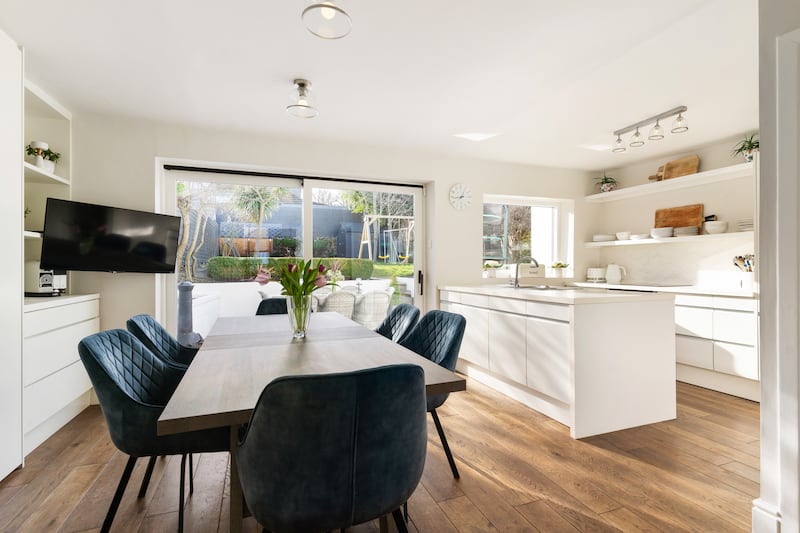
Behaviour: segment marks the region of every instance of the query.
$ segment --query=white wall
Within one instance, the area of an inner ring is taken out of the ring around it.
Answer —
[[[315,174],[410,182],[428,182],[428,240],[434,245],[428,249],[428,307],[435,307],[435,285],[480,283],[481,278],[482,238],[482,209],[480,199],[484,193],[578,199],[584,195],[589,174],[583,171],[541,168],[451,157],[395,148],[351,145],[302,139],[277,138],[245,132],[204,130],[200,128],[165,124],[116,116],[103,116],[76,112],[73,117],[74,161],[73,199],[152,211],[155,204],[155,157],[164,157],[254,165],[311,175]],[[155,276],[135,274],[78,274],[73,277],[73,292],[101,292],[102,328],[120,327],[130,315],[142,312],[155,313]],[[448,205],[447,190],[458,181],[472,188],[475,200],[470,208],[458,212]],[[592,207],[582,210],[576,207],[576,234],[585,234]],[[575,266],[580,270],[585,269],[584,248],[576,248]]]
[[[753,530],[759,532],[800,531],[799,424],[800,401],[798,357],[798,308],[800,301],[798,274],[800,269],[798,233],[800,200],[798,195],[800,128],[800,4],[797,0],[760,0],[759,5],[759,125],[761,142],[759,208],[759,261],[761,288],[759,344],[762,383],[760,496],[753,504]],[[794,35],[778,39],[791,31]]]

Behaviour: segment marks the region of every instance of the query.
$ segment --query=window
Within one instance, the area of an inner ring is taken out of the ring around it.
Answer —
[[[521,258],[532,257],[542,265],[549,266],[558,261],[568,263],[572,262],[572,226],[573,202],[568,200],[490,195],[485,195],[483,207],[483,262],[485,277],[494,277],[494,273],[501,277],[508,276],[508,265],[515,265]]]

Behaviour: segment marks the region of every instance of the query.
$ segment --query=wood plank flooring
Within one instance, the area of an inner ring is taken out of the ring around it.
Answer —
[[[429,451],[422,481],[410,501],[410,531],[418,533],[474,532],[675,531],[750,531],[751,501],[759,495],[759,409],[757,403],[678,383],[678,420],[577,440],[570,439],[567,428],[475,382],[469,383],[467,392],[452,394],[439,413],[461,473],[461,480],[453,479],[432,422],[429,426]],[[98,531],[126,460],[111,444],[100,410],[93,405],[28,456],[25,467],[0,482],[0,531],[48,531],[80,532]],[[148,532],[177,531],[179,457],[158,459],[146,498],[135,498],[147,462],[140,459],[114,524],[114,532]],[[186,532],[227,532],[229,475],[227,454],[203,454],[195,457],[195,490],[185,505]],[[357,533],[379,531],[377,521],[350,529]],[[245,532],[260,530],[251,517],[245,521]]]

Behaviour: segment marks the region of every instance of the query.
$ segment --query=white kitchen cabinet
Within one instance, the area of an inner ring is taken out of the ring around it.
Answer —
[[[603,291],[512,289],[488,287],[447,287],[440,290],[440,309],[463,314],[467,319],[467,330],[457,365],[459,371],[568,426],[572,437],[579,438],[671,419],[676,415],[675,374],[675,336],[673,296],[664,294]],[[472,348],[478,341],[469,337],[483,331],[483,321],[470,319],[473,314],[487,312],[488,322],[488,359],[478,363]],[[480,326],[471,330],[471,321]],[[619,324],[628,325],[620,331]]]
[[[489,370],[521,384],[526,385],[526,317],[501,311],[490,310],[488,315],[489,323]]]
[[[562,322],[530,316],[526,321],[526,351],[527,385],[562,402],[567,403],[571,402],[572,398],[570,359],[570,326],[568,322]]]
[[[28,453],[89,405],[91,384],[78,354],[77,345],[81,339],[99,331],[99,294],[90,295],[43,298],[26,298],[23,320],[23,357],[22,378],[23,386],[22,421],[24,454]]]
[[[464,305],[457,303],[443,301],[441,305],[442,310],[462,315],[466,320],[466,327],[460,350],[459,357],[483,367],[489,368],[489,314],[488,310]]]
[[[676,327],[676,352],[677,374],[679,380],[756,401],[760,399],[759,376],[759,361],[757,344],[757,301],[752,298],[740,298],[717,296],[678,295],[676,299],[675,315]]]
[[[15,42],[0,29],[0,127],[0,180],[2,184],[2,194],[0,198],[0,240],[3,244],[3,259],[0,263],[0,334],[3,346],[0,356],[1,371],[0,376],[0,480],[21,464],[23,459],[22,444],[21,408],[22,398],[21,383],[23,250],[22,157],[23,99],[22,53]]]

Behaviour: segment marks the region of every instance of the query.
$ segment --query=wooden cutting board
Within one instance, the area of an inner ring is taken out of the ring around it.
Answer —
[[[695,226],[701,228],[704,221],[704,204],[695,204],[684,206],[661,209],[656,210],[654,228],[668,227],[672,227],[676,228],[681,227]]]
[[[695,155],[675,160],[669,162],[664,165],[663,178],[664,180],[683,176],[691,174],[697,173],[699,166],[699,156]]]

